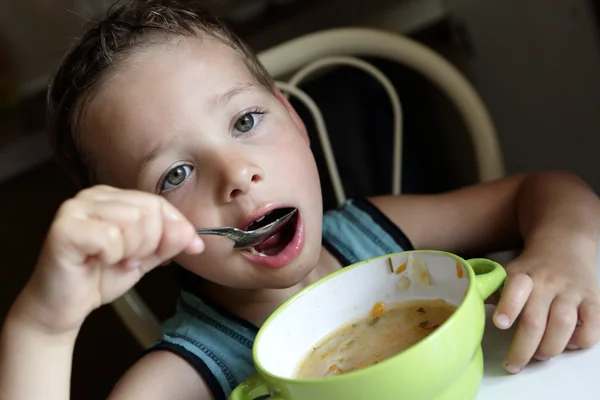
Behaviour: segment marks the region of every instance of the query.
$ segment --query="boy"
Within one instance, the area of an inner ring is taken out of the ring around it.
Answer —
[[[456,253],[485,253],[524,243],[524,252],[507,266],[508,278],[493,320],[500,329],[509,328],[520,314],[520,323],[505,362],[506,371],[517,374],[531,359],[548,360],[565,350],[595,345],[600,335],[600,294],[594,270],[600,216],[598,198],[581,180],[566,173],[549,173],[515,176],[441,195],[386,197],[353,200],[323,217],[318,174],[303,123],[252,53],[218,21],[192,1],[145,0],[114,8],[105,20],[88,30],[61,64],[49,89],[50,133],[58,154],[84,190],[58,210],[32,277],[15,302],[5,322],[0,343],[0,399],[68,399],[72,351],[80,327],[91,311],[123,294],[153,267],[174,261],[188,271],[177,315],[167,322],[163,339],[129,370],[114,389],[110,399],[224,399],[238,383],[253,372],[250,349],[257,329],[277,306],[306,285],[361,258],[415,248],[440,249]],[[266,222],[282,208],[295,208],[298,212],[281,233],[255,247],[259,254],[233,249],[229,239],[196,236],[194,227],[235,226],[242,228]]]

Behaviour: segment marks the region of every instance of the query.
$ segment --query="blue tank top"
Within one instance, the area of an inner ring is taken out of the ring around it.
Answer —
[[[183,285],[175,315],[164,323],[162,336],[157,343],[146,352],[161,350],[173,352],[191,364],[203,378],[212,392],[215,400],[226,400],[234,388],[256,371],[252,359],[252,348],[258,327],[224,309],[209,299],[192,294],[190,285]],[[402,231],[371,203],[365,199],[348,200],[340,207],[325,214],[323,220],[323,246],[345,266],[370,258],[401,251],[412,250],[412,245]]]

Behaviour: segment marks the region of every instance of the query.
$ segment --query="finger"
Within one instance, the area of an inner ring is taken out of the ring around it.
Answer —
[[[93,193],[88,193],[87,196],[93,196],[95,202],[109,202],[127,203],[142,210],[144,214],[144,218],[140,220],[140,226],[133,232],[138,232],[134,237],[143,239],[140,243],[141,247],[133,251],[131,255],[143,259],[148,258],[157,251],[161,238],[164,233],[165,220],[176,221],[186,221],[192,227],[191,223],[171,204],[162,197],[157,195],[134,190],[126,190],[116,189],[109,187],[98,186]],[[140,260],[133,260],[137,263]],[[193,248],[192,251],[198,251]],[[136,247],[132,244],[132,248]]]
[[[88,218],[102,220],[110,223],[118,227],[122,232],[124,251],[124,258],[143,258],[152,254],[156,248],[160,238],[160,231],[153,231],[146,227],[152,223],[148,220],[155,219],[160,219],[160,217],[146,215],[144,209],[124,202],[111,200],[112,201],[91,201],[84,204],[87,209],[86,214]],[[153,241],[154,246],[149,252],[148,249]]]
[[[74,218],[66,219],[59,220],[52,225],[50,234],[48,236],[50,242],[49,244],[57,255],[59,262],[72,265],[79,265],[84,264],[89,258],[95,258],[107,264],[111,265],[120,262],[123,258],[124,252],[122,235],[121,231],[117,226],[103,221]]]
[[[142,262],[141,267],[144,273],[145,273],[159,265],[164,265],[171,262],[173,258],[184,251],[189,254],[196,254],[200,252],[204,249],[204,244],[200,238],[196,235],[194,230],[189,228],[189,225],[181,221],[172,221],[167,224],[164,235],[162,236],[160,244],[156,253]]]
[[[501,329],[507,329],[511,327],[523,309],[533,289],[533,282],[529,275],[520,273],[508,277],[505,285],[502,291],[499,302],[494,314],[493,320],[495,325]]]
[[[204,243],[200,237],[196,234],[195,229],[188,221],[179,217],[168,209],[171,205],[167,203],[163,204],[164,226],[160,241],[156,250],[153,255],[143,260],[136,260],[136,265],[125,265],[126,268],[137,268],[140,263],[144,273],[159,265],[165,265],[171,262],[174,257],[183,252],[190,254],[198,254],[204,250]]]
[[[539,296],[534,293],[532,293],[524,309],[507,356],[504,361],[504,366],[508,373],[518,373],[529,362],[539,346],[544,334],[547,323],[548,315],[552,298]]]
[[[169,221],[187,224],[186,230],[189,233],[182,238],[183,250],[192,254],[200,253],[204,248],[202,239],[198,239],[193,226],[181,212],[174,206],[162,197],[155,195],[138,191],[115,191],[113,188],[101,193],[104,199],[118,199],[146,209],[149,216],[162,215],[162,219],[156,219],[148,220],[149,226],[145,228],[152,233],[152,240],[144,242],[150,246],[144,249],[143,254],[155,253],[163,235],[168,231],[167,224]],[[155,234],[160,230],[160,235]],[[180,249],[177,254],[182,251]]]
[[[99,200],[107,200],[110,198],[114,198],[115,194],[122,193],[126,191],[122,189],[118,189],[105,185],[96,185],[91,187],[86,188],[78,192],[74,199],[86,202],[90,201]]]
[[[99,185],[95,185],[84,189],[79,192],[76,197],[80,198],[84,198],[89,200],[96,199],[100,196],[104,196],[113,193],[123,192],[127,190],[122,189],[118,189],[114,187],[107,185]]]
[[[137,207],[142,207],[149,211],[159,213],[164,204],[170,204],[164,197],[151,193],[134,190],[117,189],[107,186],[98,185],[93,188],[82,191],[78,196],[87,200],[88,201],[109,202],[114,201],[128,203]],[[180,218],[184,218],[182,214],[177,209],[171,205],[170,211],[176,214]]]
[[[587,348],[596,344],[600,339],[600,305],[597,300],[584,300],[579,307],[579,319],[581,324],[576,330],[571,339],[568,348],[572,350],[580,348]]]
[[[157,260],[161,263],[165,261],[164,254],[176,255],[183,251],[187,253],[194,254],[201,252],[204,247],[203,241],[196,235],[192,224],[171,204],[163,198],[156,195],[134,190],[124,190],[101,186],[97,186],[82,192],[77,196],[84,200],[75,200],[71,202],[76,205],[70,209],[85,208],[81,203],[126,203],[145,210],[148,216],[161,216],[156,219],[148,219],[144,228],[138,231],[146,230],[145,234],[139,234],[133,238],[143,238],[140,245],[144,246],[139,255],[144,255],[145,257],[132,257],[138,255],[132,250],[136,247],[132,240],[127,242],[128,257],[132,260],[128,260],[123,264],[127,268],[137,268],[142,261],[147,265],[150,259],[153,262]],[[181,239],[178,243],[172,243],[167,239],[167,247],[161,244],[163,237],[170,232],[170,222],[176,222],[179,226],[174,233]],[[159,251],[160,246],[164,248]],[[149,238],[149,231],[152,238]],[[155,255],[145,255],[150,253]]]
[[[182,252],[192,254],[196,254],[204,250],[204,244],[201,238],[197,235],[193,226],[181,216],[168,208],[175,208],[170,204],[165,202],[162,206],[159,218],[161,227],[159,232],[147,233],[152,236],[152,241],[153,245],[151,254],[145,256],[127,260],[121,266],[127,269],[141,268],[146,272],[155,267],[171,261],[174,257]]]
[[[165,225],[162,239],[157,253],[161,257],[161,261],[165,261],[169,257],[171,258],[183,251],[189,254],[196,254],[201,253],[204,249],[204,242],[196,232],[195,227],[186,219],[179,212],[173,205],[165,201],[162,205],[162,212],[165,217],[164,220]]]
[[[161,223],[160,213],[164,199],[152,194],[131,190],[116,189],[108,186],[99,185],[80,191],[76,197],[63,203],[57,215],[57,219],[61,217],[95,218],[111,222],[119,226],[123,233],[125,253],[126,258],[140,258],[147,257],[155,251],[160,239]]]
[[[101,219],[113,221],[119,225],[123,231],[126,244],[126,257],[130,258],[143,259],[150,256],[155,253],[160,242],[163,229],[163,215],[161,211],[163,205],[158,201],[152,201],[145,205],[136,205],[128,203],[120,200],[98,201],[93,201],[93,215]]]
[[[81,191],[77,197],[88,200],[109,202],[112,201],[124,202],[138,207],[142,207],[150,212],[154,212],[159,213],[164,205],[168,205],[167,210],[173,214],[173,219],[186,219],[183,215],[164,198],[158,195],[137,190],[132,190],[116,189],[109,186],[98,185],[92,188]]]
[[[567,345],[575,329],[577,323],[578,315],[577,311],[578,305],[574,300],[559,296],[555,298],[551,306],[547,327],[540,345],[534,358],[540,361],[545,361],[563,352]]]

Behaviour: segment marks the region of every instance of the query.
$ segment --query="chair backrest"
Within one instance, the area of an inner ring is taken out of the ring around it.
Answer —
[[[342,203],[346,198],[323,118],[316,103],[300,88],[300,84],[321,70],[341,65],[358,68],[371,75],[383,86],[391,101],[394,121],[393,166],[391,193],[400,194],[401,180],[402,128],[402,111],[399,97],[389,80],[375,67],[358,57],[375,57],[399,63],[420,73],[441,90],[455,106],[466,126],[473,144],[477,169],[477,175],[480,181],[492,180],[504,175],[502,156],[495,130],[486,107],[474,89],[461,73],[445,59],[426,47],[408,38],[396,34],[368,28],[340,28],[313,33],[286,42],[259,54],[259,59],[275,79],[291,76],[286,82],[276,81],[283,93],[294,96],[306,106],[313,116],[332,183],[337,202]],[[160,335],[160,325],[158,319],[133,289],[113,303],[114,309],[132,334],[144,348],[153,344]]]

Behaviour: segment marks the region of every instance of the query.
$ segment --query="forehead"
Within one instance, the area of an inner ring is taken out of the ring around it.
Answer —
[[[240,82],[256,82],[241,56],[232,49],[216,39],[206,37],[201,39],[181,38],[177,40],[152,44],[127,58],[109,77],[99,90],[94,112],[101,108],[111,111],[113,117],[123,114],[129,115],[143,108],[144,120],[151,120],[153,115],[162,116],[173,108],[180,109],[188,99],[194,101],[194,108],[198,107],[198,102],[207,102]],[[153,109],[164,112],[152,113]]]
[[[145,153],[162,142],[170,140],[175,132],[185,130],[211,112],[218,98],[236,86],[249,83],[259,84],[250,72],[243,59],[237,52],[216,39],[206,37],[201,39],[184,38],[152,44],[130,56],[107,78],[83,114],[81,141],[95,165],[101,181],[127,187],[127,182],[114,182],[122,179],[131,182],[132,176],[126,176]],[[117,178],[112,170],[118,168],[120,172]],[[115,161],[115,155],[121,159]]]

